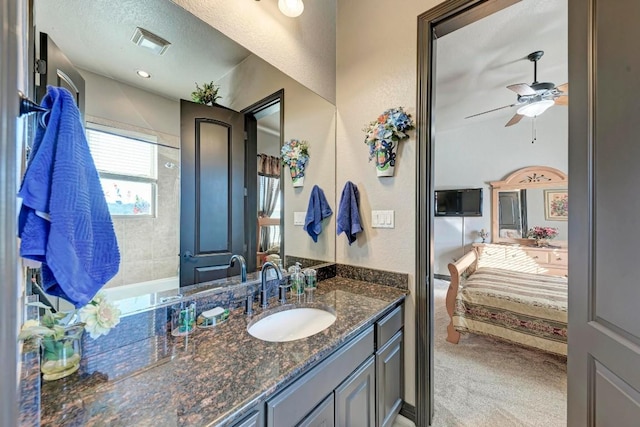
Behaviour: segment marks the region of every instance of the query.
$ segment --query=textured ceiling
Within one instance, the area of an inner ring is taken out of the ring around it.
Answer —
[[[36,29],[48,34],[77,67],[174,99],[191,99],[190,93],[195,89],[195,82],[202,83],[217,80],[249,56],[250,52],[168,0],[35,0]],[[137,25],[169,41],[171,45],[164,55],[158,56],[130,41]],[[142,79],[135,74],[139,68],[151,73],[151,79]]]
[[[533,63],[525,58],[532,51],[543,50],[545,54],[538,63],[538,82],[552,82],[558,85],[568,82],[567,51],[567,0],[524,0],[514,5],[442,37],[437,41],[436,98],[435,121],[438,132],[500,117],[506,122],[515,114],[516,106],[469,119],[463,118],[484,111],[512,104],[516,101],[517,95],[505,86],[516,83],[533,83]],[[543,114],[553,114],[554,109],[567,107],[554,106]]]

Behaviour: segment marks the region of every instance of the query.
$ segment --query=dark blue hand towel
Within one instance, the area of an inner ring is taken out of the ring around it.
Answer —
[[[47,94],[42,102],[42,106],[50,109],[47,128],[37,130],[31,157],[19,193],[22,203],[19,219],[20,256],[42,262],[43,285],[46,293],[64,298],[78,308],[87,304],[108,280],[116,274],[119,268],[120,255],[112,222],[96,168],[91,156],[78,109],[70,92],[65,89],[49,86]]]
[[[304,229],[311,237],[317,243],[318,236],[322,231],[322,225],[321,221],[325,218],[329,217],[333,212],[327,201],[323,191],[316,184],[312,189],[309,201],[307,213],[306,213]]]
[[[356,239],[356,234],[363,231],[361,224],[359,212],[359,193],[356,185],[347,180],[341,196],[337,218],[337,234],[344,232],[346,235],[350,246]]]

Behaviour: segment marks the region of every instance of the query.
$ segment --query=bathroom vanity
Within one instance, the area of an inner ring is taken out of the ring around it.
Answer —
[[[87,360],[78,373],[58,381],[42,382],[39,422],[43,425],[96,425],[257,426],[348,426],[354,423],[383,426],[391,425],[402,404],[403,386],[403,305],[407,290],[336,277],[320,282],[313,303],[330,308],[336,315],[336,321],[326,329],[310,337],[288,342],[266,342],[253,337],[246,331],[251,319],[244,315],[242,308],[232,311],[228,321],[212,329],[202,329],[187,337],[154,338],[151,342],[124,347],[97,360]],[[126,366],[142,358],[150,362],[142,368],[131,370]],[[278,307],[273,298],[271,308]]]

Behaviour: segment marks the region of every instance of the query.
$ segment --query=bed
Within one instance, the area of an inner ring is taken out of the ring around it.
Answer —
[[[552,353],[567,356],[567,284],[566,269],[548,268],[545,263],[550,259],[566,257],[566,249],[532,248],[493,244],[474,245],[472,250],[456,262],[449,264],[451,282],[447,293],[446,304],[451,321],[447,328],[447,341],[457,344],[461,333],[475,333],[489,336]]]

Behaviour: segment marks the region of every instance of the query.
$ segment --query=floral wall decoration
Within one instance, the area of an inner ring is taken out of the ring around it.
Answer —
[[[283,165],[289,166],[293,184],[294,187],[302,187],[304,183],[305,169],[309,161],[308,142],[303,140],[291,139],[282,146],[281,153]]]
[[[369,161],[375,159],[376,167],[378,176],[393,176],[396,158],[396,151],[398,142],[409,137],[406,132],[414,128],[414,123],[410,115],[404,111],[403,107],[389,109],[385,111],[375,120],[362,130],[366,133],[365,142],[369,148]]]

